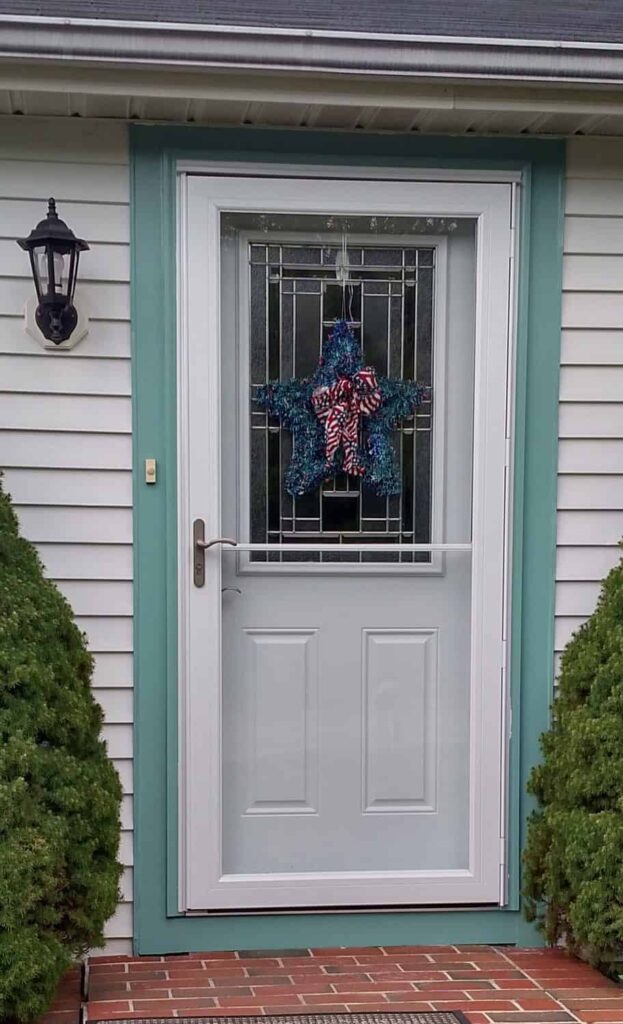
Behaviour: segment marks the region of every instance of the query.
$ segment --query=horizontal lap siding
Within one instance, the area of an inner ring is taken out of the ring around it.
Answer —
[[[574,632],[595,607],[602,578],[619,559],[618,541],[623,535],[623,141],[576,138],[569,141],[568,152],[563,277],[562,340],[560,398],[558,508],[558,532],[555,647],[558,655]]]
[[[0,459],[25,535],[36,543],[48,572],[67,597],[96,657],[93,686],[105,715],[104,733],[110,755],[119,770],[123,786],[121,859],[124,865],[121,906],[106,928],[109,952],[124,953],[131,951],[133,862],[132,689],[132,504],[129,285],[129,177],[126,126],[76,121],[35,122],[23,120],[3,123],[0,156]],[[78,296],[88,303],[91,322],[88,336],[70,353],[46,352],[24,333],[22,307],[33,291],[26,255],[17,249],[15,238],[26,233],[44,214],[48,196],[56,197],[60,212],[77,234],[88,239],[92,248],[81,260]]]

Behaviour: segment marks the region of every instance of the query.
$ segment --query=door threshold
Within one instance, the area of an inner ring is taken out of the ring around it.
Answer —
[[[191,918],[204,917],[221,917],[262,916],[268,914],[272,916],[313,915],[339,915],[403,913],[414,914],[459,912],[464,913],[505,909],[496,903],[480,903],[467,905],[441,904],[422,906],[381,906],[276,908],[269,907],[204,910],[189,910],[184,912],[182,916]]]

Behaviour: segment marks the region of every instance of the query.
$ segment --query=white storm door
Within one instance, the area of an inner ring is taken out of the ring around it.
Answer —
[[[511,185],[463,182],[294,179],[192,176],[182,179],[180,211],[179,458],[180,502],[181,910],[500,903],[502,899],[505,742],[503,685],[508,431]],[[334,317],[350,319],[367,363],[389,377],[420,380],[430,391],[417,415],[401,424],[393,437],[402,493],[388,499],[369,494],[357,479],[340,474],[303,498],[291,499],[283,484],[291,449],[288,433],[253,403],[254,389],[269,380],[311,375]],[[192,541],[196,521],[207,539],[230,538],[236,545],[218,543],[205,550],[205,582],[195,579],[194,566],[204,558]],[[338,260],[346,261],[347,283],[335,272]]]

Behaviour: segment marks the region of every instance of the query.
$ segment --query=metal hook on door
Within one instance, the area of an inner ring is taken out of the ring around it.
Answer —
[[[349,268],[349,260],[347,246],[347,236],[346,231],[342,231],[342,236],[341,249],[336,253],[335,264],[335,273],[337,281],[341,283],[342,291],[342,308],[341,313],[342,319],[346,319],[346,289],[350,279]]]
[[[240,588],[231,586],[227,586],[222,588],[221,589],[221,593],[230,592],[234,592],[241,596],[242,592]]]

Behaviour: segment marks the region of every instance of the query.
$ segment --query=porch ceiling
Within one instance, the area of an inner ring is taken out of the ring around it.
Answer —
[[[281,72],[251,71],[243,73],[223,70],[198,72],[77,66],[5,61],[0,64],[0,115],[103,118],[131,121],[323,129],[454,134],[490,134],[546,136],[593,135],[623,135],[623,93],[617,89],[559,86],[530,86],[501,83],[470,84],[348,75],[314,75],[298,71]]]

